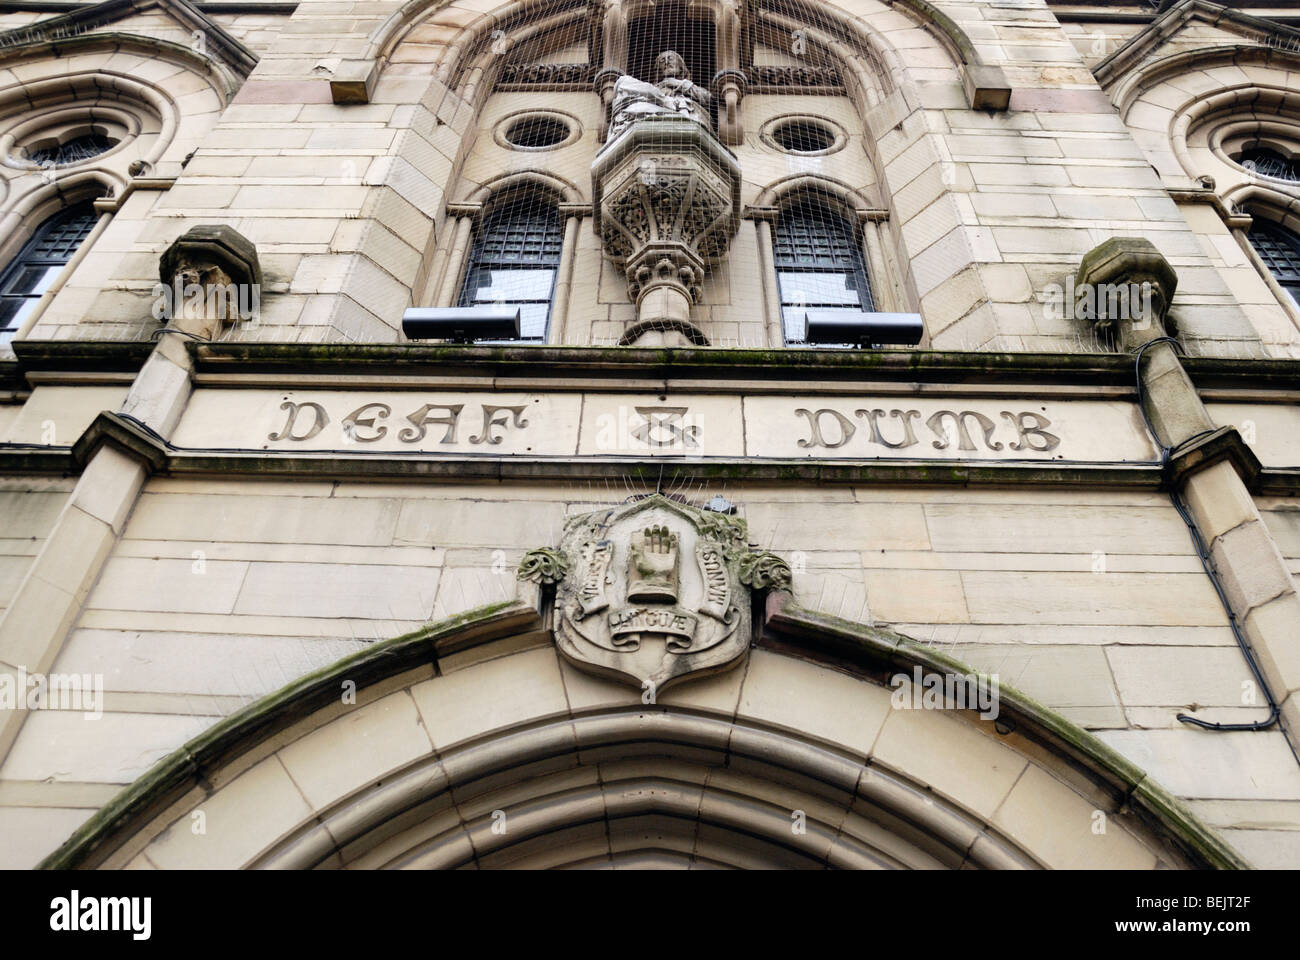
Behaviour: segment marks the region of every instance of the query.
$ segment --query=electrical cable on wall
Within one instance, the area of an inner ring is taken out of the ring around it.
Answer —
[[[1226,614],[1230,628],[1253,676],[1268,703],[1269,715],[1265,720],[1241,723],[1221,723],[1206,721],[1180,712],[1176,717],[1180,722],[1213,731],[1255,731],[1268,729],[1280,723],[1280,711],[1262,674],[1224,590],[1214,561],[1183,499],[1177,489],[1170,487],[1169,494],[1173,505],[1187,527],[1197,554]],[[1212,429],[1203,430],[1171,447],[1164,445],[1156,431],[1145,408],[1145,393],[1141,376],[1141,359],[1146,349],[1159,343],[1170,343],[1175,350],[1180,346],[1175,337],[1163,336],[1147,341],[1135,353],[1135,381],[1139,409],[1148,430],[1158,446],[1162,464],[1167,464],[1172,454],[1193,441],[1214,432]],[[1299,764],[1300,757],[1287,739],[1288,745]]]

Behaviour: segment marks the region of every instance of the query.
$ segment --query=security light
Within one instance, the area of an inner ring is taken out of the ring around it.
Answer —
[[[516,340],[520,338],[520,311],[518,307],[492,306],[478,306],[438,308],[409,308],[403,314],[402,331],[409,340],[438,339],[459,342],[469,342],[481,340]]]
[[[913,346],[920,342],[923,332],[922,320],[920,314],[868,312],[854,313],[842,310],[830,311],[808,310],[805,315],[806,324],[805,342],[812,344],[855,344],[861,346],[875,344],[901,344]]]

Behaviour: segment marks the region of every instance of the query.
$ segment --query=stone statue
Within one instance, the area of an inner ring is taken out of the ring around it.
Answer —
[[[607,142],[612,142],[629,126],[639,120],[653,116],[677,115],[691,119],[707,127],[711,125],[709,111],[710,93],[692,82],[690,74],[682,57],[674,51],[664,51],[655,61],[657,82],[652,85],[627,74],[621,77],[615,83],[611,109],[612,117]]]

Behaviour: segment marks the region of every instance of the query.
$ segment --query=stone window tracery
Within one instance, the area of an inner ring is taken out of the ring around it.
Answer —
[[[1300,182],[1300,162],[1293,158],[1289,158],[1278,151],[1264,146],[1255,146],[1242,152],[1238,162],[1247,169],[1265,176],[1296,182]]]
[[[112,138],[96,133],[90,133],[74,137],[62,143],[43,146],[29,151],[28,158],[30,162],[40,165],[64,165],[76,163],[92,158],[109,150],[117,143]]]

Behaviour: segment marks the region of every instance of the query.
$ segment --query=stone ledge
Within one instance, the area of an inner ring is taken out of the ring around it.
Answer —
[[[200,373],[353,374],[472,374],[475,378],[518,374],[569,381],[580,375],[630,377],[780,380],[812,372],[819,381],[878,379],[884,381],[951,383],[1042,383],[1133,387],[1132,356],[1123,354],[999,353],[974,351],[665,348],[522,345],[440,345],[421,343],[364,343],[348,344],[259,342],[198,344],[186,343]],[[16,359],[0,361],[1,384],[25,386],[25,372],[39,370],[67,372],[138,371],[154,349],[153,341],[24,340],[13,343]],[[1180,360],[1197,387],[1293,390],[1300,379],[1300,360],[1195,357]]]

